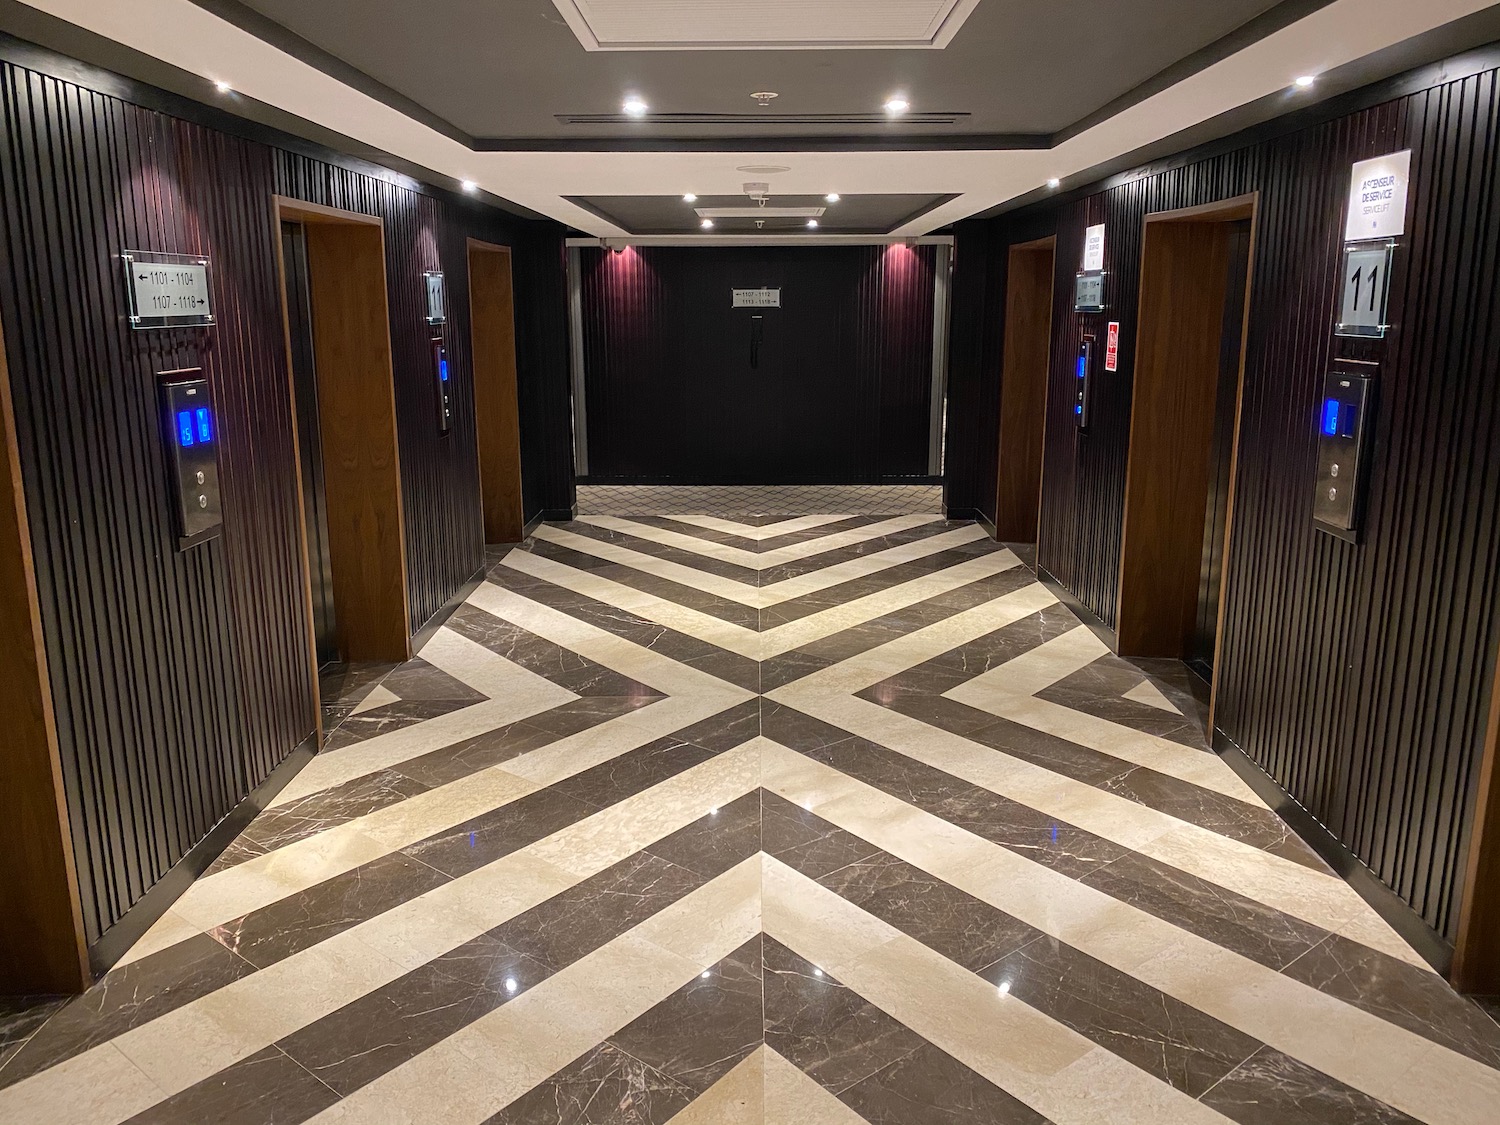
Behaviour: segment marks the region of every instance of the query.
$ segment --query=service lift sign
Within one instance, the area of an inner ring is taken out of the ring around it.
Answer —
[[[1345,242],[1351,242],[1396,238],[1404,233],[1404,218],[1406,209],[1411,150],[1396,153],[1353,164],[1346,225]]]

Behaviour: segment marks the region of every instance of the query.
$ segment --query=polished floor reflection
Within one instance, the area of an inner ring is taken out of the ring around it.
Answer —
[[[71,1003],[0,1014],[0,1121],[11,1123],[620,1123],[989,1123],[1494,1124],[1500,1100],[1500,1026],[1453,992],[1204,745],[1198,705],[1178,680],[1116,658],[1038,582],[1023,561],[973,527],[919,512],[900,516],[596,517],[546,527],[520,548],[494,555],[487,580],[414,661],[393,670],[348,669],[328,705],[336,725],[321,753],[95,990]]]

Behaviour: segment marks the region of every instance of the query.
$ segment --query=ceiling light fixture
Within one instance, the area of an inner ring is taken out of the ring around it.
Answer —
[[[219,93],[224,94],[231,92],[231,87],[229,83],[221,80],[214,81],[215,88]]]
[[[695,193],[689,192],[684,194],[683,199],[684,202],[690,204],[697,202],[698,197]]]
[[[705,217],[700,224],[701,228],[705,230],[712,229],[714,226],[714,220]]]
[[[1297,88],[1306,89],[1314,85],[1317,76],[1311,75],[1304,75],[1296,78],[1294,84]]]
[[[1061,182],[1059,178],[1050,178],[1047,182],[1047,187],[1051,189],[1055,189],[1059,187]]]
[[[461,183],[462,190],[467,193],[475,193],[478,189],[478,184],[474,181],[465,178]]]
[[[644,100],[637,96],[629,96],[622,105],[623,113],[633,117],[640,117],[649,112],[649,106]]]
[[[809,219],[807,222],[807,227],[810,229],[815,229],[819,227],[819,222],[815,219]]]
[[[841,196],[837,193],[830,193],[824,197],[826,202],[831,204],[840,202]]]
[[[908,99],[900,95],[896,95],[888,99],[884,104],[884,108],[887,113],[894,116],[905,113],[910,107],[910,103]]]

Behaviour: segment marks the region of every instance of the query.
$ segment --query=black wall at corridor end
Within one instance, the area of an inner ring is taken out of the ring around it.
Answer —
[[[937,247],[879,246],[583,249],[580,256],[590,480],[617,482],[702,484],[809,483],[875,483],[927,475]],[[782,308],[732,309],[731,288],[780,288]],[[762,317],[758,366],[751,367],[752,321]]]
[[[442,608],[483,563],[471,379],[466,238],[514,245],[526,511],[570,507],[562,227],[526,221],[142,86],[123,99],[76,84],[88,68],[10,43],[28,64],[0,63],[0,247],[0,297],[68,807],[88,943],[93,944],[315,730],[296,479],[272,198],[275,194],[379,216],[384,225],[413,632]],[[157,371],[201,365],[212,382],[220,417],[225,528],[222,539],[178,553],[154,395]],[[131,332],[119,253],[128,249],[204,254],[212,260],[215,327]],[[457,413],[449,436],[436,433],[422,271],[443,269],[448,289],[447,337]],[[131,84],[101,74],[99,85],[116,93]]]
[[[1492,49],[1314,111],[1171,162],[1124,175],[1067,199],[959,227],[950,430],[949,506],[992,515],[1007,246],[1056,232],[1057,256],[1039,563],[1109,626],[1115,619],[1143,220],[1146,214],[1260,193],[1216,728],[1275,779],[1447,943],[1454,941],[1496,650],[1500,482],[1500,398],[1495,359],[1500,342],[1500,213],[1497,175],[1500,141],[1499,51]],[[1394,269],[1390,304],[1395,330],[1383,344],[1334,340],[1345,200],[1353,161],[1412,148],[1411,202]],[[1337,355],[1380,360],[1378,415],[1364,544],[1357,547],[1315,531],[1311,522],[1317,407],[1323,377]],[[1070,416],[1073,353],[1085,330],[1104,340],[1106,320],[1122,322],[1120,371],[1098,374],[1091,433],[1077,437]],[[1110,308],[1102,315],[1074,314],[1070,295],[1087,224],[1106,223]]]

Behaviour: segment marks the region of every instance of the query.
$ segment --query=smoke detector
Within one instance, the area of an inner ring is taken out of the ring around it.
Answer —
[[[770,184],[765,182],[747,182],[742,185],[744,193],[750,198],[763,205],[770,198]]]
[[[736,171],[750,175],[765,176],[783,173],[791,170],[789,166],[781,165],[753,165],[737,166]]]
[[[754,92],[750,95],[762,107],[769,107],[772,101],[780,95],[777,92],[765,91]]]

